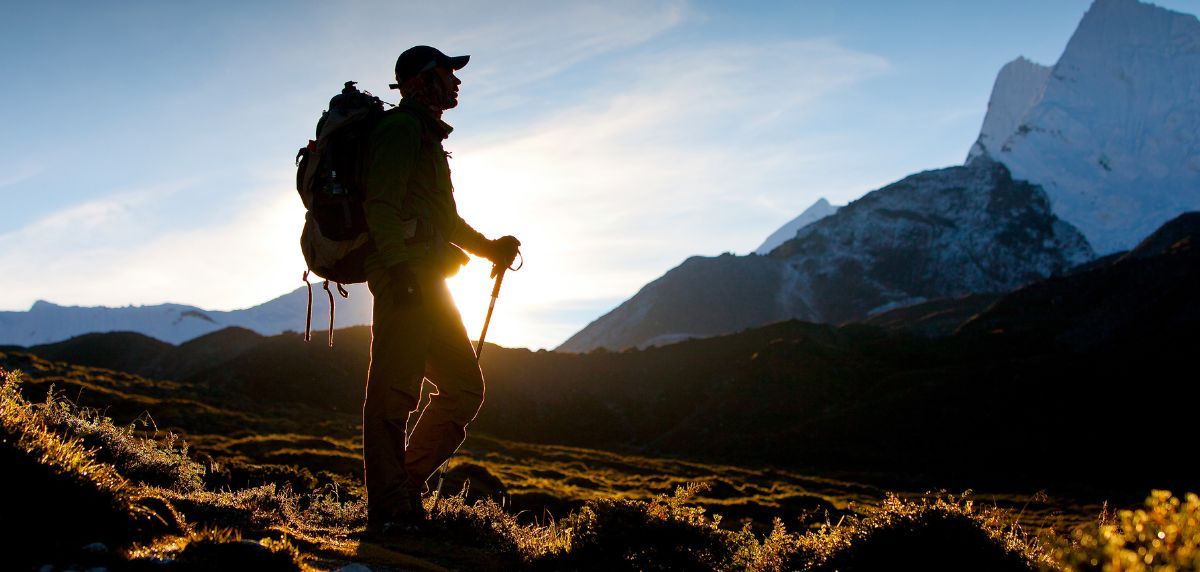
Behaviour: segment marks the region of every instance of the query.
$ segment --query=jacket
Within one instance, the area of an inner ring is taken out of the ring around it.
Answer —
[[[457,212],[447,153],[441,144],[453,130],[451,126],[434,117],[424,107],[403,99],[396,108],[387,112],[370,134],[364,159],[363,176],[366,190],[364,205],[368,231],[375,248],[365,261],[368,276],[377,275],[392,266],[404,262],[414,265],[430,265],[452,275],[467,258],[450,243],[477,254],[487,239],[462,219]]]

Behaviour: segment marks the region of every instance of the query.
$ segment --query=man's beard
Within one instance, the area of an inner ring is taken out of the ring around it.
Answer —
[[[412,94],[412,98],[434,110],[441,111],[453,108],[457,106],[457,93],[445,87],[438,78],[429,78]]]

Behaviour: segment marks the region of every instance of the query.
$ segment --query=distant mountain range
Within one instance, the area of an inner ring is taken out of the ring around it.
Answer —
[[[309,290],[301,288],[254,307],[230,311],[216,311],[178,304],[118,307],[90,307],[62,306],[44,301],[37,302],[26,312],[0,311],[0,344],[27,346],[56,342],[86,333],[103,332],[137,332],[164,342],[177,344],[229,327],[241,327],[263,335],[272,335],[288,331],[304,331]],[[336,327],[369,324],[371,320],[371,294],[364,284],[347,286],[350,296],[344,299],[334,291]],[[314,284],[312,292],[312,324],[314,330],[327,330],[329,317],[328,297],[319,284]]]
[[[1086,13],[1058,63],[1048,68],[1020,58],[1004,66],[997,77],[980,135],[968,154],[967,165],[917,174],[870,193],[838,211],[822,200],[774,233],[750,256],[694,257],[642,288],[637,294],[568,339],[557,349],[575,352],[643,346],[726,333],[789,318],[838,324],[862,319],[934,298],[995,294],[1038,278],[1058,274],[1098,253],[1106,255],[1125,249],[1172,217],[1200,207],[1200,20],[1134,0],[1096,0]],[[1027,192],[1000,191],[988,177],[1012,188],[1029,188]]]

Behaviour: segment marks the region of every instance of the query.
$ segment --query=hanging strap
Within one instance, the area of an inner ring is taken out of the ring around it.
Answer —
[[[329,347],[333,347],[333,333],[335,313],[335,301],[332,292],[329,287],[329,281],[325,279],[323,286],[324,289],[327,294],[330,306],[329,313],[329,325],[327,334],[328,344]]]
[[[307,287],[307,300],[306,321],[306,325],[303,338],[306,342],[311,340],[312,301],[312,291],[311,284],[308,280],[309,271],[307,269],[303,274],[302,279],[305,283]]]

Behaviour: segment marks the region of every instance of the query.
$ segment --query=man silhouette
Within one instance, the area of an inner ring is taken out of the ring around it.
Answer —
[[[457,215],[447,154],[441,145],[453,129],[441,119],[443,111],[456,107],[460,82],[455,72],[467,64],[469,56],[450,57],[429,46],[417,46],[404,51],[396,62],[394,87],[403,95],[397,108],[386,113],[368,140],[363,173],[366,186],[365,209],[368,229],[375,248],[365,261],[369,287],[374,296],[371,356],[363,413],[364,466],[369,530],[382,533],[396,527],[409,528],[425,517],[422,499],[428,478],[464,442],[467,424],[474,419],[484,400],[484,382],[473,348],[444,280],[468,260],[460,247],[502,266],[511,265],[520,242],[511,235],[490,241]],[[427,376],[437,387],[410,434],[407,430],[409,417],[418,407],[422,381]]]

